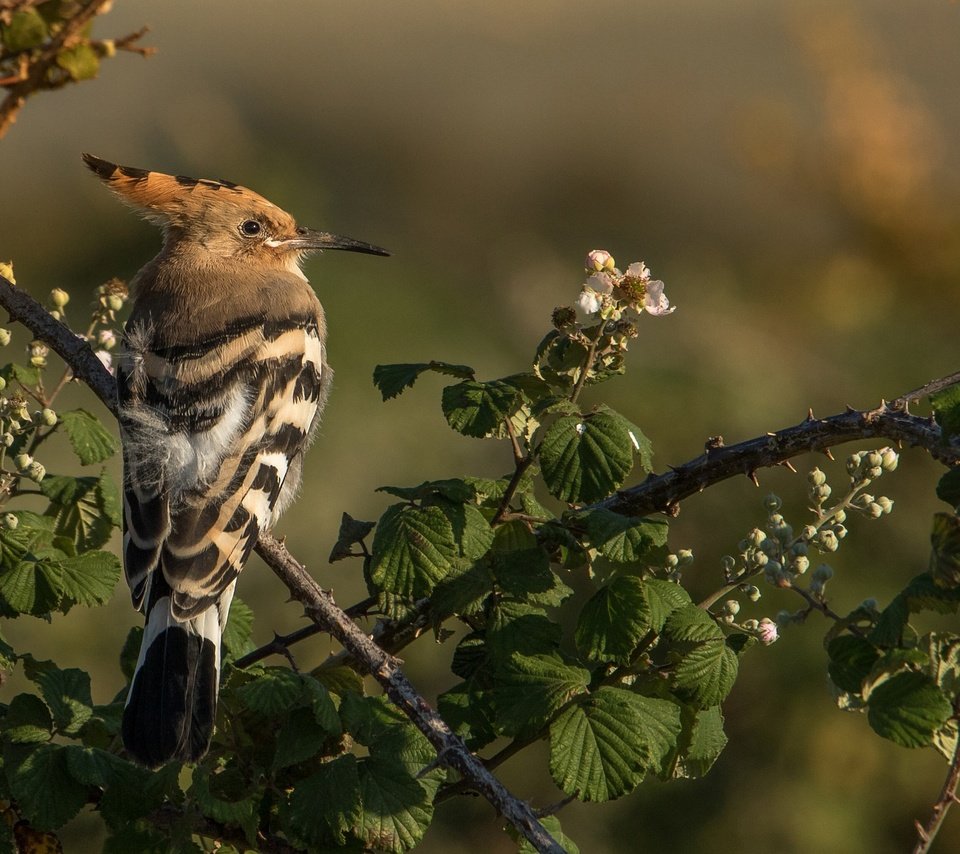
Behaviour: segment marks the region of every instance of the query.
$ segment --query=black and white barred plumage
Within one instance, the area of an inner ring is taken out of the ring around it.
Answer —
[[[259,536],[289,504],[299,486],[304,452],[318,423],[332,375],[324,357],[325,321],[321,306],[298,266],[303,252],[329,247],[386,255],[371,245],[297,227],[291,217],[255,193],[227,182],[188,179],[114,165],[86,155],[87,164],[124,199],[164,226],[164,250],[134,277],[132,311],[117,372],[124,465],[124,568],[134,604],[146,617],[143,642],[124,713],[122,733],[127,751],[138,761],[153,768],[173,759],[195,761],[207,751],[214,726],[220,667],[220,643],[238,577]]]

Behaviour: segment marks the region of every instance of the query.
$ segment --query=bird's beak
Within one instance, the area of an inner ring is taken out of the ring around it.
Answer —
[[[350,238],[302,227],[297,229],[297,236],[282,241],[282,245],[286,248],[300,251],[323,250],[328,249],[350,251],[383,256],[389,256],[389,252],[377,246]]]

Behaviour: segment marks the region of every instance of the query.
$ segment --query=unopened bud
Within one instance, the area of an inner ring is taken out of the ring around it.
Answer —
[[[833,568],[828,564],[822,563],[814,570],[813,577],[814,580],[822,582],[826,582],[833,577]]]
[[[723,609],[724,612],[733,616],[740,612],[741,605],[737,600],[731,599],[724,602]]]
[[[760,590],[757,586],[753,585],[748,585],[745,592],[749,599],[753,602],[759,601],[762,595]]]
[[[584,265],[587,272],[599,272],[603,270],[614,271],[615,265],[614,258],[605,250],[591,250],[587,256]]]
[[[11,340],[11,331],[5,328],[0,328],[0,346],[5,346],[9,344]]]
[[[779,632],[777,624],[768,618],[762,618],[759,623],[759,637],[762,644],[767,645],[773,644],[779,638]]]
[[[753,528],[750,532],[747,539],[752,546],[759,546],[766,538],[766,534],[758,528]]]
[[[818,543],[819,548],[825,551],[834,552],[839,548],[839,541],[837,536],[833,530],[826,529],[820,532]]]
[[[883,461],[882,455],[879,452],[873,451],[866,454],[864,461],[867,467],[873,468],[881,466]]]
[[[771,512],[779,510],[782,505],[781,499],[777,495],[770,493],[764,499],[764,508]]]
[[[14,463],[19,470],[26,470],[34,461],[32,456],[24,452],[17,455],[14,459]]]
[[[675,554],[671,553],[666,556],[665,563],[666,568],[671,569],[679,567],[679,557]]]
[[[46,473],[45,467],[40,463],[34,460],[27,469],[27,475],[30,480],[38,483],[42,481]]]
[[[899,454],[890,447],[881,450],[882,466],[886,471],[892,472],[897,468],[899,460]]]
[[[0,391],[1,391],[6,388],[6,380],[2,377],[0,377]]]
[[[60,309],[64,308],[68,304],[70,297],[67,292],[60,288],[56,288],[51,291],[50,296],[51,302],[55,308]]]
[[[19,518],[13,513],[6,513],[3,517],[3,525],[8,529],[13,530],[19,525]]]
[[[883,513],[888,514],[893,510],[894,501],[885,496],[879,496],[876,500],[876,504],[880,506]]]
[[[680,567],[688,566],[694,562],[694,558],[692,550],[688,549],[679,549],[677,553]]]
[[[119,311],[123,306],[124,302],[123,298],[115,294],[109,294],[106,298],[107,307],[114,312]]]
[[[11,432],[5,432],[0,436],[0,440],[5,447],[11,447],[15,440],[15,438]]]
[[[792,571],[799,575],[806,573],[810,564],[809,558],[804,555],[799,555],[794,557],[790,565]]]
[[[826,476],[824,472],[817,467],[816,467],[808,473],[808,481],[812,486],[817,487],[826,483]]]
[[[846,466],[848,473],[852,478],[855,475],[861,464],[862,454],[858,453],[854,453],[847,458],[846,462]]]
[[[42,424],[49,427],[56,425],[58,418],[54,410],[45,407],[39,414],[39,419]]]

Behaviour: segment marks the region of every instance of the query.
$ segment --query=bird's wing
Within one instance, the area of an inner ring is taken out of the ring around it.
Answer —
[[[149,575],[159,567],[171,590],[173,616],[184,621],[206,609],[236,579],[260,533],[271,523],[283,493],[295,490],[300,467],[296,462],[307,444],[329,381],[317,317],[293,317],[266,325],[261,318],[237,325],[213,340],[190,346],[151,348],[149,329],[128,331],[129,360],[119,377],[124,428],[125,470],[125,568],[135,603],[140,606]]]

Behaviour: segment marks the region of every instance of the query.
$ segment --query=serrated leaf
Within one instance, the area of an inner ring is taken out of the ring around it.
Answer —
[[[65,746],[65,754],[68,768],[72,777],[81,783],[91,786],[106,788],[114,782],[120,767],[127,764],[118,756],[102,749],[75,744]]]
[[[546,431],[540,449],[540,462],[544,479],[551,494],[561,500],[573,503],[591,503],[604,499],[623,484],[633,467],[633,448],[624,419],[604,406],[597,413],[583,418],[568,416],[560,418]]]
[[[880,653],[875,646],[864,638],[851,635],[842,635],[831,639],[827,649],[830,660],[827,670],[832,681],[840,690],[857,694],[861,692],[864,681],[880,657]]]
[[[101,462],[113,456],[119,449],[118,441],[100,422],[95,416],[83,409],[58,413],[60,421],[76,454],[83,466]]]
[[[52,736],[53,721],[47,705],[36,695],[23,693],[15,696],[10,702],[3,720],[3,733],[6,740],[16,744],[32,744],[48,742]]]
[[[937,584],[942,587],[949,588],[960,587],[960,517],[952,513],[935,513],[931,538],[932,551],[930,561],[930,573]]]
[[[926,675],[916,672],[901,672],[881,683],[870,694],[868,706],[868,723],[879,735],[905,747],[923,747],[931,744],[934,733],[942,727],[952,714],[951,704],[941,691]]]
[[[598,591],[583,607],[576,627],[575,638],[578,648],[589,661],[614,661],[624,664],[629,662],[638,644],[651,627],[649,609],[642,579],[632,576],[617,576]]]
[[[275,771],[304,761],[316,755],[322,749],[330,734],[318,724],[312,708],[302,707],[291,711],[287,719],[280,727],[276,735],[276,743],[272,766]]]
[[[531,604],[544,604],[557,605],[564,597],[564,590],[571,592],[557,577],[551,570],[549,557],[538,545],[531,548],[525,548],[515,551],[495,551],[490,555],[491,570],[501,590],[509,596]]]
[[[579,854],[580,850],[575,842],[563,832],[559,819],[554,815],[540,817],[540,822],[558,845],[568,854]],[[525,838],[520,837],[515,828],[511,826],[507,829],[513,839],[519,843],[518,854],[536,854],[536,848]]]
[[[45,615],[59,606],[61,598],[61,571],[59,560],[65,557],[63,552],[53,547],[53,521],[26,511],[20,511],[16,514],[20,523],[16,529],[0,528],[0,599],[16,613],[25,613],[37,616]]]
[[[352,754],[346,754],[324,765],[316,772],[298,783],[289,798],[287,808],[281,811],[281,821],[287,833],[310,846],[319,846],[333,842],[343,844],[346,840],[346,833],[358,824],[362,816],[362,806],[360,800],[360,785],[356,759]]]
[[[237,692],[245,708],[258,715],[272,717],[285,713],[298,704],[304,694],[303,676],[287,668],[277,667],[267,667],[249,682],[239,687]]]
[[[666,520],[646,517],[628,517],[606,509],[600,508],[578,516],[586,526],[590,545],[598,550],[609,559],[619,563],[631,563],[639,560],[653,547],[665,545],[667,541],[668,527]]]
[[[252,632],[254,616],[252,609],[243,601],[236,596],[231,603],[227,624],[223,632],[222,642],[231,658],[238,658],[253,650]]]
[[[422,838],[432,819],[433,805],[425,790],[415,778],[393,763],[374,756],[359,762],[358,767],[362,808],[362,816],[359,826],[359,836],[366,843],[379,851],[402,852],[414,847]]]
[[[498,667],[496,675],[495,698],[498,725],[504,734],[511,735],[533,731],[544,725],[552,715],[575,695],[585,692],[590,680],[590,674],[586,669],[566,663],[558,654],[525,655],[514,653]]]
[[[550,771],[555,782],[563,791],[585,801],[606,801],[627,794],[639,784],[646,772],[658,769],[664,758],[674,747],[681,730],[679,708],[667,700],[642,696],[615,687],[602,687],[592,694],[581,697],[562,712],[550,728]]]
[[[416,599],[427,595],[447,575],[456,552],[453,528],[443,512],[434,506],[420,508],[408,505],[392,505],[381,517],[373,541],[372,577],[375,584],[386,592],[410,599]]]
[[[113,775],[99,804],[99,810],[107,825],[113,829],[121,827],[129,828],[129,823],[148,814],[166,801],[175,804],[182,803],[183,794],[178,781],[180,763],[171,763],[156,771],[150,771],[126,761],[113,765]]]
[[[420,501],[440,497],[456,503],[463,503],[471,501],[475,498],[476,492],[475,488],[463,479],[454,478],[434,481],[426,481],[415,487],[382,486],[377,488],[376,491],[390,494],[408,501]]]
[[[455,430],[469,437],[483,438],[497,433],[503,421],[512,415],[521,402],[521,396],[517,388],[498,380],[483,382],[472,380],[466,380],[455,385],[444,388],[442,395],[442,409],[449,425]]]
[[[397,396],[407,388],[412,386],[420,375],[424,372],[430,370],[443,374],[464,378],[471,378],[474,374],[473,369],[468,366],[435,361],[427,363],[420,363],[377,365],[373,373],[373,382],[380,391],[384,401]]]
[[[329,692],[341,697],[347,694],[354,693],[362,695],[364,688],[362,676],[357,671],[350,667],[342,665],[334,666],[327,666],[322,664],[310,672],[314,679]]]
[[[493,724],[495,713],[491,691],[478,688],[471,680],[467,679],[440,695],[437,700],[437,711],[456,734],[463,739],[469,749],[476,751],[496,739],[496,734]]]
[[[440,621],[453,614],[474,615],[480,613],[487,598],[493,590],[495,582],[487,563],[483,560],[454,570],[436,587],[431,595],[430,604],[431,612],[436,620]]]
[[[673,672],[673,683],[678,695],[702,709],[721,703],[729,693],[736,679],[739,663],[735,652],[721,640],[703,642],[684,655]]]
[[[644,594],[647,601],[651,628],[655,631],[660,632],[671,615],[677,610],[693,604],[687,591],[677,583],[656,579],[647,579],[644,584]]]
[[[119,558],[113,553],[97,550],[87,552],[62,560],[59,565],[61,572],[60,579],[62,594],[72,601],[89,606],[103,604],[109,600],[120,577],[121,570]]]
[[[497,602],[489,617],[486,635],[488,648],[498,658],[504,658],[515,652],[531,655],[543,653],[551,653],[559,647],[562,631],[557,623],[549,619],[542,609],[527,603],[504,599]]]
[[[448,519],[451,525],[460,556],[468,560],[477,560],[484,556],[494,542],[494,532],[489,523],[477,507],[471,504],[455,503],[448,501],[441,501],[436,504]]]
[[[79,553],[102,547],[110,538],[115,523],[105,506],[102,477],[77,477],[46,475],[39,485],[39,489],[51,502],[44,514],[54,519],[56,534],[72,538]]]
[[[713,640],[723,641],[724,636],[722,631],[710,615],[703,609],[691,603],[673,611],[665,623],[665,631],[673,640],[697,643]]]
[[[936,493],[937,497],[954,507],[960,506],[960,467],[955,467],[947,471],[939,480],[936,489]]]
[[[93,714],[93,706],[89,674],[77,668],[60,669],[51,661],[39,661],[28,655],[23,658],[25,675],[39,687],[44,701],[51,711],[56,728],[65,734],[74,735]]]
[[[960,433],[960,385],[954,385],[930,395],[930,400],[937,421],[941,428],[944,441]]]
[[[672,770],[672,777],[677,778],[699,778],[706,775],[729,741],[723,729],[724,719],[719,705],[695,712],[687,707],[681,716],[684,723],[683,744]]]
[[[194,772],[188,793],[191,799],[195,801],[201,812],[218,822],[239,825],[249,841],[254,842],[257,836],[258,814],[261,794],[235,762],[229,763],[217,773],[213,773],[209,765],[200,765]]]
[[[38,746],[8,745],[4,752],[4,769],[12,794],[17,800],[26,818],[39,830],[55,830],[74,817],[86,803],[88,790],[86,786],[73,778],[68,769],[65,749],[62,745],[44,744]]]

